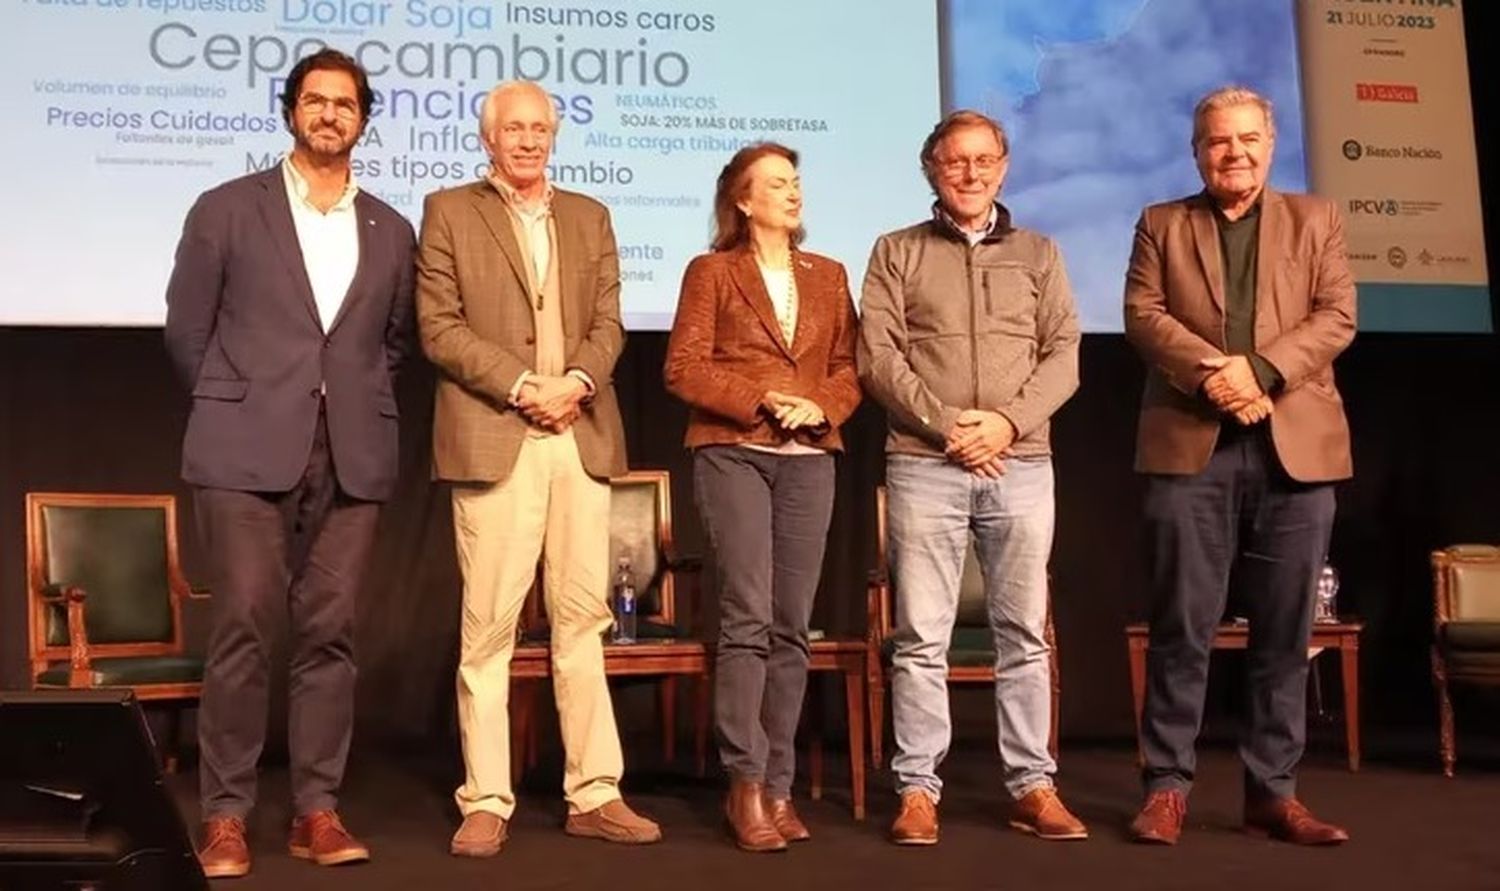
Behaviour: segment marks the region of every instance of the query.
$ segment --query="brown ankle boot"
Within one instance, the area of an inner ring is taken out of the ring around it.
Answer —
[[[787,842],[778,832],[765,805],[764,788],[763,783],[733,778],[731,782],[725,805],[725,813],[731,832],[738,847],[749,852],[770,852],[787,850]]]

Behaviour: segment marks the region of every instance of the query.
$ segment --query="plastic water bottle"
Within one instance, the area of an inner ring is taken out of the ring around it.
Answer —
[[[1336,597],[1340,584],[1337,570],[1330,564],[1325,562],[1319,574],[1316,590],[1314,621],[1320,623],[1335,623],[1339,621],[1337,612]]]
[[[636,642],[637,624],[637,594],[628,557],[621,557],[618,561],[617,570],[613,579],[613,603],[614,621],[612,642],[618,644],[628,644]]]

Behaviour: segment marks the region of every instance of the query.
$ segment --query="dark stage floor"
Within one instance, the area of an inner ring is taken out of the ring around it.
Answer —
[[[1061,785],[1066,799],[1090,825],[1094,837],[1084,842],[1042,842],[1005,828],[992,750],[969,745],[950,756],[947,766],[941,843],[935,848],[896,848],[883,839],[896,803],[884,771],[871,776],[869,820],[852,821],[841,761],[829,760],[831,790],[822,802],[809,802],[799,788],[800,807],[815,839],[781,855],[748,855],[733,849],[720,830],[718,782],[662,771],[636,773],[626,781],[630,802],[663,823],[666,839],[660,845],[632,849],[564,836],[556,764],[541,766],[525,782],[510,840],[500,856],[486,861],[456,860],[445,851],[458,817],[449,797],[455,768],[445,757],[368,755],[352,764],[342,809],[347,823],[373,848],[374,862],[359,867],[319,868],[284,854],[284,827],[289,817],[286,771],[269,768],[251,828],[257,859],[249,878],[217,883],[215,887],[283,891],[302,889],[437,889],[682,888],[905,888],[1296,889],[1500,889],[1500,774],[1493,763],[1478,765],[1448,781],[1431,765],[1403,767],[1375,764],[1351,775],[1335,753],[1310,758],[1302,773],[1301,794],[1320,814],[1349,826],[1354,840],[1343,848],[1307,850],[1245,836],[1239,832],[1239,772],[1232,751],[1205,752],[1183,842],[1173,850],[1128,844],[1122,829],[1137,801],[1132,752],[1122,749],[1066,749],[1062,759]],[[189,772],[169,780],[186,814],[194,814],[195,775]]]

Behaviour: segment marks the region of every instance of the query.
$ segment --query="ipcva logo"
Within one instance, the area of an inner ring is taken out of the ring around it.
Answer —
[[[1393,199],[1367,198],[1358,198],[1349,200],[1348,209],[1351,214],[1362,215],[1393,216],[1397,215],[1399,211],[1399,202]]]

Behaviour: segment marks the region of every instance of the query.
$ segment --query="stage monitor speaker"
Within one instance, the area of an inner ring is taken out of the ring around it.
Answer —
[[[32,889],[192,891],[209,887],[194,854],[185,825],[164,785],[147,724],[132,691],[124,689],[0,692],[0,891],[28,891]]]

